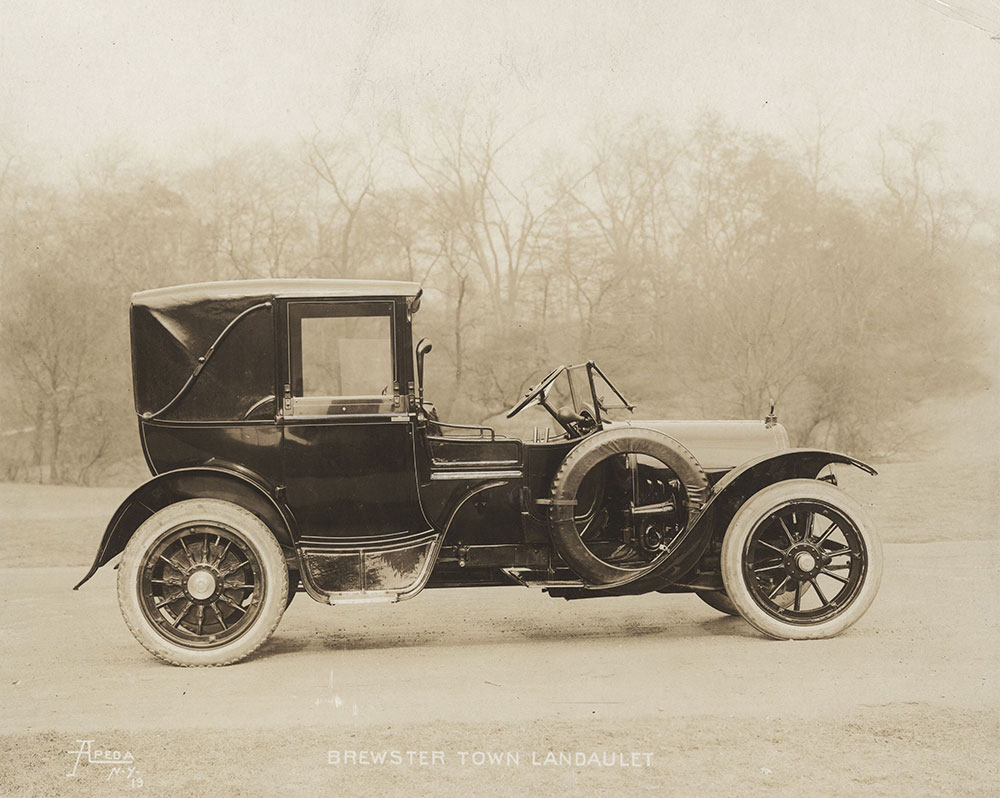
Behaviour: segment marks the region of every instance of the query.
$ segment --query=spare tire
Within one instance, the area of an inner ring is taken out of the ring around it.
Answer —
[[[682,485],[688,517],[702,508],[707,498],[709,485],[706,474],[692,454],[678,441],[660,432],[639,428],[630,427],[600,431],[585,439],[566,456],[556,473],[552,484],[549,515],[551,536],[556,549],[566,563],[580,578],[593,585],[603,585],[628,581],[661,565],[674,552],[666,550],[640,568],[619,566],[595,555],[581,537],[574,513],[578,488],[590,472],[610,457],[627,454],[646,455],[669,467]]]

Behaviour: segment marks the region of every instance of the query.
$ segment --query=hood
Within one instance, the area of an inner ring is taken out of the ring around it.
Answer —
[[[789,448],[789,440],[785,428],[780,424],[767,425],[764,421],[692,420],[630,420],[624,421],[605,422],[605,427],[611,428],[626,427],[646,428],[666,434],[684,445],[707,472],[726,471],[762,455]]]

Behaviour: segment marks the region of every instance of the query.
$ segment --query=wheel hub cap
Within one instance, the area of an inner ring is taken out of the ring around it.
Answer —
[[[798,568],[803,572],[810,572],[815,568],[816,560],[810,552],[806,551],[801,551],[796,556],[795,562]]]
[[[217,585],[216,580],[213,574],[206,570],[197,570],[188,577],[187,584],[187,591],[195,600],[205,600],[215,593]]]

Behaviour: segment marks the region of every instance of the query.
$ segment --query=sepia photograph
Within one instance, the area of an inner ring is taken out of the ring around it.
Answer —
[[[0,796],[760,796],[993,796],[1000,781],[1000,5],[999,0],[616,0],[192,2],[0,0]]]

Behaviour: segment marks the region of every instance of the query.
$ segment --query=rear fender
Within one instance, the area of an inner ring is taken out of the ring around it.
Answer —
[[[175,470],[155,476],[135,490],[119,507],[106,528],[93,564],[87,574],[73,589],[78,589],[94,575],[97,570],[123,551],[129,540],[140,525],[157,511],[175,502],[195,498],[214,498],[232,502],[254,513],[267,525],[281,545],[287,549],[293,546],[294,518],[288,509],[278,502],[265,487],[266,483],[255,476],[221,467],[196,467]]]

